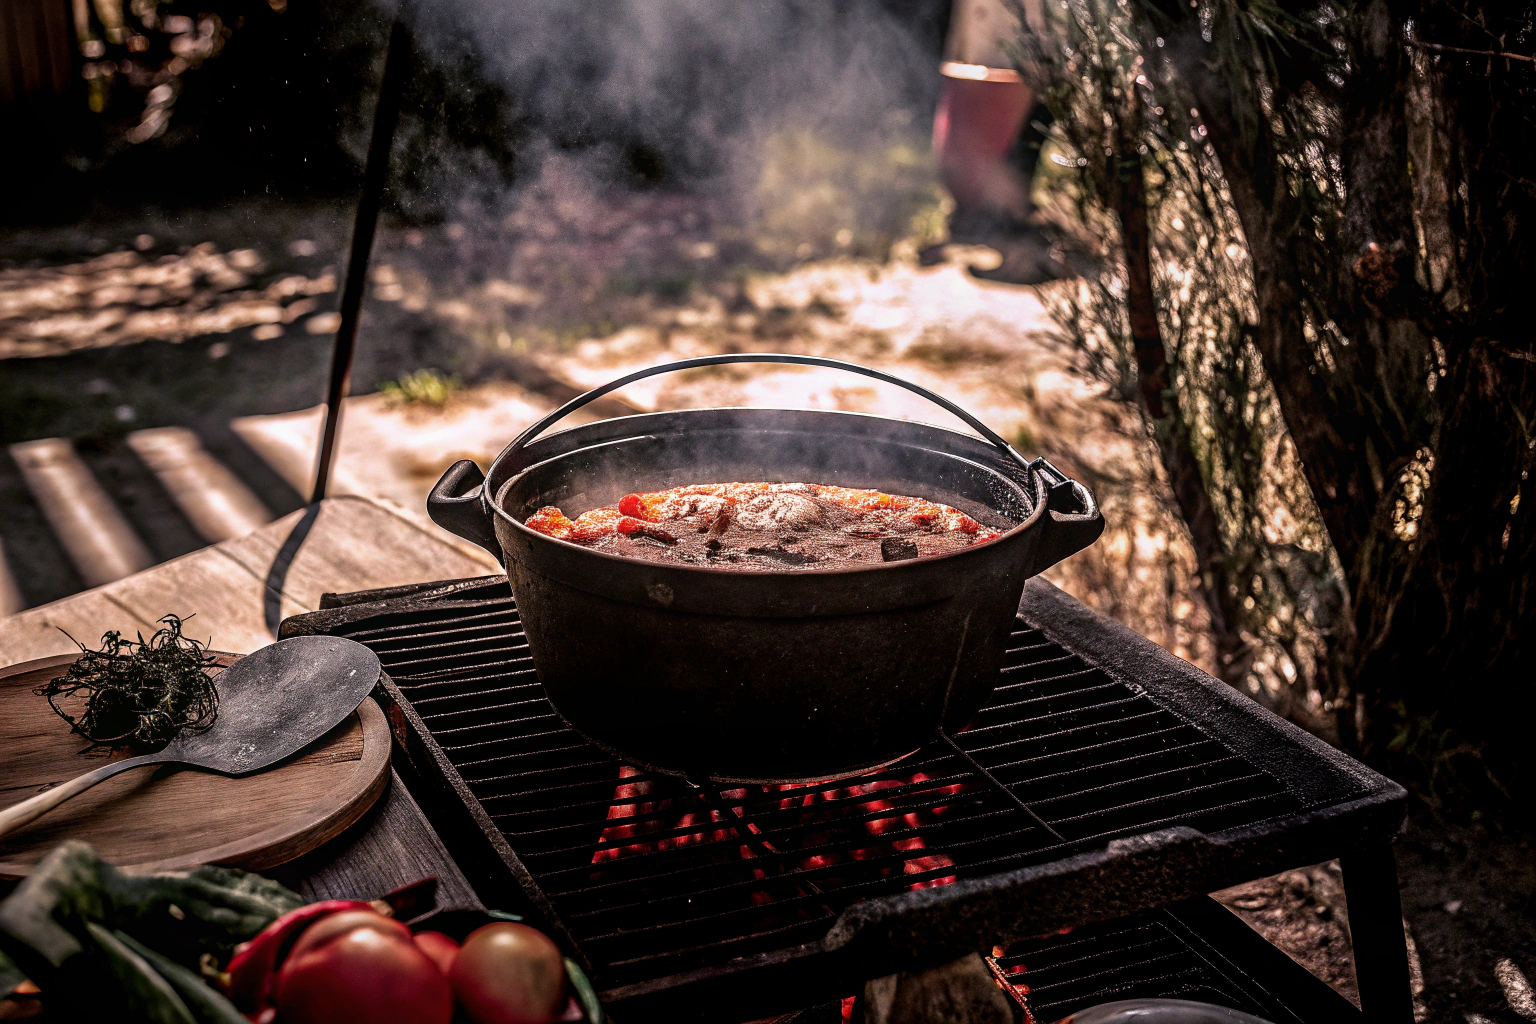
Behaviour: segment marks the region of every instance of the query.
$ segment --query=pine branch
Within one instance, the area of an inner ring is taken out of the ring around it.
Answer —
[[[1483,50],[1413,40],[1409,40],[1409,45],[1422,49],[1437,52],[1457,53],[1464,54],[1523,61],[1536,64],[1536,56],[1501,51]]]

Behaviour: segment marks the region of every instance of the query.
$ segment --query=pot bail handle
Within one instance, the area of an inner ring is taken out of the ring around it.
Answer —
[[[432,488],[427,500],[427,514],[436,524],[456,535],[477,544],[492,554],[499,564],[504,564],[504,556],[483,498],[484,475],[473,461],[466,459],[453,464]]]
[[[629,384],[652,376],[699,367],[737,363],[770,363],[821,366],[862,375],[903,388],[937,405],[959,419],[1002,452],[1004,456],[1032,474],[1043,460],[1027,461],[1002,437],[975,417],[954,403],[921,386],[875,369],[848,362],[821,357],[786,353],[729,353],[691,358],[641,369],[577,396],[526,429],[500,455],[513,465],[514,470],[525,468],[517,459],[518,453],[556,422],[593,401]]]

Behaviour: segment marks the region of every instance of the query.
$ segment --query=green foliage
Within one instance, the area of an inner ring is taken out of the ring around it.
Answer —
[[[1476,804],[1504,803],[1510,799],[1510,793],[1485,758],[1483,748],[1467,740],[1459,729],[1447,724],[1440,712],[1417,713],[1405,702],[1395,701],[1382,716],[1390,721],[1391,735],[1384,758],[1391,762],[1392,776],[1411,787],[1412,791],[1437,811],[1447,810],[1470,794],[1476,794]]]
[[[1010,442],[1014,449],[1027,457],[1040,451],[1040,443],[1038,438],[1032,430],[1026,425],[1021,425],[1015,432]]]
[[[1128,313],[1123,250],[1113,206],[1117,175],[1143,175],[1151,231],[1153,288],[1178,412],[1216,513],[1226,559],[1215,578],[1203,580],[1214,601],[1228,610],[1225,676],[1274,709],[1329,735],[1336,692],[1330,643],[1344,604],[1339,571],[1251,335],[1255,314],[1250,257],[1221,169],[1186,96],[1151,69],[1140,26],[1128,5],[1110,0],[1068,0],[1048,5],[1046,32],[1022,36],[1015,53],[1043,90],[1056,121],[1042,161],[1050,191],[1038,197],[1043,210],[1097,257],[1106,272],[1046,300],[1061,336],[1079,354],[1083,365],[1125,402],[1136,403],[1137,371]],[[1267,54],[1291,42],[1271,25],[1254,22],[1244,29],[1249,43],[1262,38]]]
[[[747,229],[757,250],[778,265],[836,253],[885,260],[897,243],[905,239],[917,247],[940,240],[944,219],[943,202],[927,150],[905,124],[895,124],[879,138],[847,145],[804,130],[782,130],[771,134],[762,142]]]
[[[405,406],[423,406],[441,409],[463,386],[462,380],[456,376],[446,376],[434,369],[425,368],[403,375],[397,380],[381,384],[380,391],[390,403]]]

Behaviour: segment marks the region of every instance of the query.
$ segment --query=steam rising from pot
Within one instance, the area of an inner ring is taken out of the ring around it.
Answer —
[[[608,179],[635,172],[635,158],[658,160],[668,176],[696,187],[707,182],[726,194],[745,197],[760,191],[765,148],[787,133],[808,135],[845,148],[887,144],[895,133],[922,140],[937,79],[937,42],[943,5],[932,0],[755,2],[750,0],[415,0],[404,8],[423,52],[442,66],[469,65],[508,92],[523,139],[517,158],[520,177],[554,149],[579,152],[589,172]],[[472,160],[457,168],[464,186],[486,175]]]

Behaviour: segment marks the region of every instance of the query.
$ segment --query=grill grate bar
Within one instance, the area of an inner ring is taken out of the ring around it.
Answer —
[[[749,809],[758,804],[777,804],[799,795],[819,795],[833,790],[824,785],[818,785],[782,790],[770,790],[753,798],[749,791],[745,799]],[[890,770],[858,778],[861,785],[876,784],[884,780],[902,778],[924,767],[930,767],[948,758],[950,754],[943,753],[911,763],[903,762],[903,768],[911,771],[894,772]],[[941,779],[932,778],[880,790],[880,796],[901,795],[914,789],[932,788],[937,785],[950,784],[961,776],[947,776]],[[817,808],[833,808],[867,802],[874,797],[867,793],[832,799],[818,800]],[[647,802],[643,800],[619,801],[606,797],[602,799],[570,803],[566,806],[573,810],[586,810],[609,806],[615,803]],[[664,785],[677,785],[678,779],[659,779],[647,772],[621,780],[630,784],[653,783],[660,782]],[[616,825],[621,819],[610,819]],[[847,788],[845,783],[834,788]],[[608,763],[618,764],[616,758]],[[517,775],[504,776],[513,779]]]
[[[494,671],[491,665],[472,665],[448,672],[409,675],[398,672],[398,666],[392,666],[386,660],[385,667],[392,670],[391,675],[403,691],[415,691],[427,686],[438,687],[459,686],[463,695],[474,695],[483,683],[517,679],[523,679],[532,684],[539,685],[536,672],[531,665],[514,668],[508,671]]]
[[[426,714],[422,709],[429,705],[436,705],[451,701],[464,702],[477,698],[494,697],[518,692],[535,694],[534,699],[547,702],[537,684],[519,684],[511,686],[485,689],[474,695],[451,694],[435,697],[427,697],[413,700],[413,704],[419,713]]]
[[[1154,778],[1158,774],[1147,770],[1157,764],[1170,761],[1188,760],[1213,746],[1220,747],[1205,741],[1194,741],[1137,753],[1126,757],[1104,761],[1044,774],[1025,774],[1009,771],[1009,765],[994,766],[990,769],[1002,780],[1016,774],[1021,777],[1010,785],[1028,786],[1037,790],[1050,790],[1050,783],[1065,783],[1073,778],[1087,774],[1099,775],[1111,771],[1122,777],[1122,782],[1129,779],[1144,780]],[[1104,787],[1089,785],[1076,789],[1064,790],[1053,797],[1039,797],[1032,802],[1037,806],[1050,800],[1081,796]],[[1229,758],[1217,758],[1181,765],[1177,767],[1208,769],[1219,763],[1238,763]]]
[[[950,809],[962,804],[975,802],[976,796],[968,795],[959,799],[945,795],[895,811],[872,812],[858,819],[847,817],[840,819],[845,822],[860,821],[866,823],[886,820],[896,813],[908,813],[940,807]],[[632,843],[600,843],[598,848],[626,848],[642,841],[655,841],[695,834],[706,830],[694,824],[663,831],[648,831],[638,835]],[[604,829],[628,827],[633,824],[668,819],[666,813],[641,816],[613,816],[604,821]],[[594,851],[589,842],[584,842],[575,846],[557,847],[530,853],[529,858],[568,856],[584,851]],[[584,828],[579,824],[567,824],[549,829],[520,831],[511,834],[524,841],[537,837],[540,833],[569,832]],[[786,830],[774,830],[771,837],[781,842],[795,837]],[[807,856],[816,851],[812,849],[796,849],[795,856]],[[625,860],[639,860],[648,854],[633,854]],[[842,849],[847,847],[834,844],[828,850]],[[942,822],[931,827],[938,829],[943,827]],[[987,813],[1005,813],[1001,810]],[[805,830],[814,833],[814,829]]]
[[[1064,651],[1060,655],[1024,662],[1009,666],[1005,666],[1001,671],[1005,673],[1016,672],[1026,669],[1037,670],[1045,666],[1070,661],[1076,661],[1081,662],[1077,655]],[[1085,666],[1081,671],[1094,671],[1091,667]],[[1045,644],[1040,647],[1057,647],[1053,644]]]
[[[501,721],[442,729],[434,731],[437,736],[450,736],[476,730],[504,729],[511,726],[518,726],[541,721],[559,721],[552,709],[542,714],[525,716]],[[445,750],[450,751],[463,747],[449,744],[443,744]]]
[[[549,708],[544,717],[552,716],[553,710],[542,696],[533,699],[493,704],[480,708],[421,714],[424,722],[430,723],[477,712],[503,712],[513,708],[527,708],[538,705]],[[499,722],[476,723],[475,727],[486,728],[515,723],[525,719],[521,718]],[[445,733],[453,730],[443,729]]]
[[[564,727],[526,734],[515,738],[524,741],[533,741],[548,740],[554,737],[565,739],[575,735],[568,729]],[[462,774],[465,769],[491,764],[500,764],[507,759],[505,754],[476,761],[454,761],[455,766],[459,769]],[[561,748],[549,748],[539,752],[550,753],[572,749],[570,746]],[[602,753],[592,752],[589,748],[588,753]]]
[[[763,930],[747,935],[684,947],[664,955],[671,960],[690,954],[696,955],[713,952],[731,950],[730,956],[739,956],[755,948],[781,948],[819,939],[830,924],[826,919],[815,919]],[[659,959],[651,954],[610,961],[613,968],[651,966]],[[744,945],[748,950],[735,950]]]
[[[720,818],[727,818],[729,827],[760,857],[769,857],[777,859],[781,873],[787,869],[796,889],[804,895],[825,896],[824,892],[794,864],[785,864],[780,858],[780,852],[764,839],[744,812],[736,812],[729,808],[720,793],[711,787],[697,786],[702,799]],[[836,918],[837,912],[826,902],[822,902],[821,907],[829,917]]]
[[[378,641],[380,651],[396,657],[427,652],[450,651],[490,640],[505,642],[512,641],[511,646],[526,646],[525,634],[521,631],[510,631],[500,628],[495,622],[480,626],[448,629],[410,637]]]
[[[1120,684],[1107,680],[1096,685],[1070,690],[1063,693],[1042,695],[1008,703],[991,706],[985,710],[991,714],[1010,712],[1017,714],[1028,713],[1028,709],[1033,705],[1044,707],[1052,706],[1047,702],[1062,702],[1107,690],[1123,690]],[[1058,713],[1067,713],[1072,711],[1091,710],[1102,705],[1091,705],[1085,708],[1067,707]]]
[[[971,749],[974,754],[1002,747],[1013,746],[1028,742],[1039,743],[1049,740],[1069,740],[1074,734],[1093,729],[1102,729],[1114,726],[1125,726],[1140,719],[1153,718],[1188,726],[1170,713],[1159,708],[1106,722],[1094,722],[1071,726],[1042,734],[1016,735],[996,744]],[[973,738],[985,732],[1017,727],[1010,723],[1001,723],[996,725],[982,726],[974,725],[957,735]],[[1074,751],[1080,748],[1065,748]]]
[[[430,611],[406,616],[407,621],[370,628],[364,628],[348,631],[349,637],[369,645],[386,642],[392,637],[403,636],[415,640],[436,635],[443,632],[422,626],[446,622],[465,628],[470,624],[509,623],[520,627],[520,617],[511,601],[494,602],[498,606],[492,611],[468,615],[459,614],[457,609],[450,608],[440,615]],[[520,628],[512,631],[519,635],[523,632]],[[383,616],[390,619],[396,616]]]
[[[1221,782],[1195,788],[1173,796],[1166,796],[1132,802],[1071,817],[1056,819],[1057,824],[1066,824],[1106,815],[1113,812],[1148,806],[1179,797],[1187,797],[1203,791],[1210,791],[1233,784],[1228,782]],[[1272,792],[1226,803],[1194,813],[1208,813],[1269,798]],[[1234,782],[1264,778],[1260,776],[1249,776]],[[1148,829],[1153,826],[1139,824],[1137,827]]]
[[[566,734],[570,731],[562,727],[554,729],[550,729],[535,733],[528,733],[513,737],[503,737],[454,745],[441,744],[443,751],[447,753],[457,766],[459,762],[451,756],[455,752],[505,743],[512,739],[522,739],[537,738],[545,736]],[[523,720],[527,722],[544,720],[540,718]],[[554,715],[542,717],[554,718]],[[479,762],[467,762],[472,765]]]
[[[1142,742],[1177,733],[1193,734],[1194,740],[1184,745],[1196,745],[1202,743],[1216,743],[1206,735],[1185,724],[1181,723],[1169,727],[1147,731],[1136,734],[1056,752],[999,763],[992,766],[994,772],[1022,768],[1028,765],[1037,765],[1041,762],[1063,759],[1069,756],[1104,751],[1119,745]],[[989,745],[972,750],[973,754],[988,753],[1017,745],[1020,741],[1011,741],[1006,743]],[[1037,779],[1042,779],[1050,776],[1032,776]],[[1171,747],[1165,747],[1159,749],[1178,749]],[[961,732],[962,737],[970,734]]]
[[[431,672],[405,676],[411,685],[435,682],[455,682],[472,673],[481,673],[474,678],[482,678],[485,670],[499,670],[512,665],[520,666],[515,671],[533,671],[531,657],[526,657],[494,662],[483,665],[471,665]],[[386,663],[385,669],[392,669],[397,666]]]
[[[979,774],[989,782],[994,788],[1002,793],[1024,813],[1058,841],[1065,841],[1064,837],[1043,819],[1010,788],[998,781],[995,776],[977,761],[946,732],[940,731],[941,738]]]
[[[462,654],[447,654],[439,652],[412,651],[412,654],[426,654],[418,659],[399,659],[392,663],[397,668],[408,668],[413,665],[435,665],[440,662],[452,662],[463,658]],[[501,665],[523,665],[533,666],[533,656],[513,656],[514,651],[527,651],[528,647],[527,643],[513,643],[513,645],[490,649],[490,654],[501,654],[508,657]],[[444,676],[453,672],[464,671],[465,666],[452,665],[439,669],[421,669],[405,674],[410,679],[428,680],[435,676]],[[471,666],[473,671],[479,666]]]
[[[471,778],[465,775],[465,781],[472,786],[486,786],[497,782],[528,778],[536,775],[566,771],[575,771],[595,767],[610,767],[617,762],[609,757],[599,760],[589,760],[563,763],[541,768],[530,768],[508,775]],[[530,792],[541,792],[550,791],[560,787],[549,787],[538,790],[519,790],[512,794],[502,794],[492,793],[479,797],[483,800],[525,795]],[[571,751],[590,754],[590,748],[583,746],[555,748],[551,753],[561,753]]]

